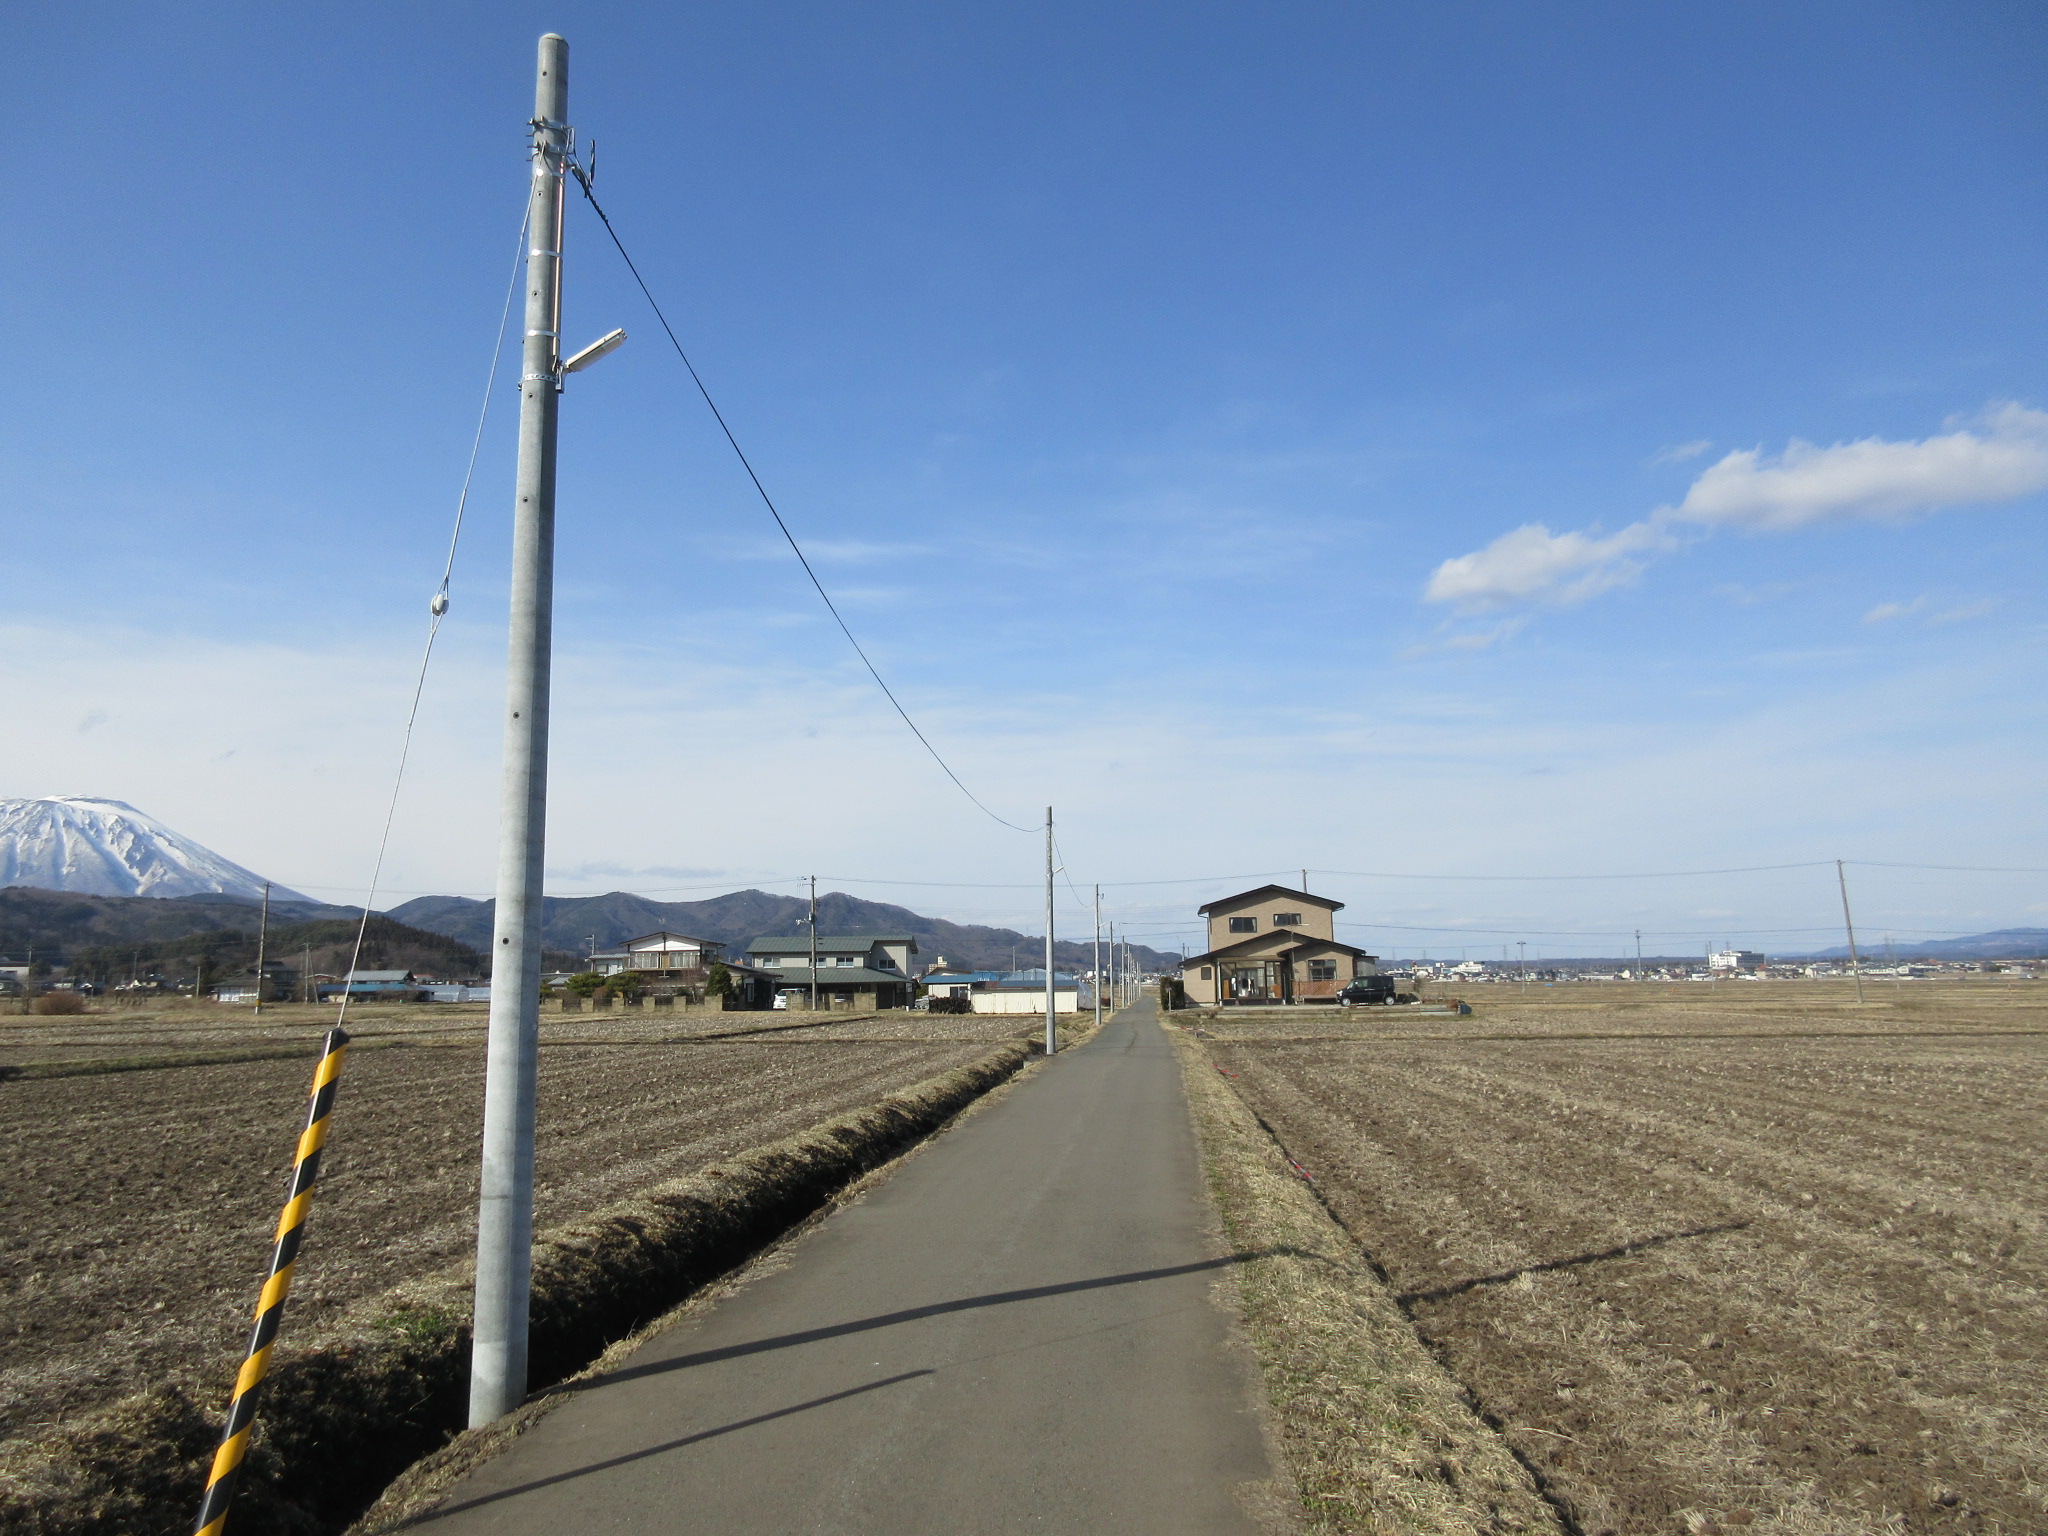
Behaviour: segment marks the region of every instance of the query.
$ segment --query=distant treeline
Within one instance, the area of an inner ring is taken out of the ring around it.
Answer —
[[[205,930],[153,941],[82,946],[67,957],[67,969],[101,984],[160,974],[168,980],[204,973],[215,977],[239,974],[255,966],[259,935],[253,930]],[[365,969],[390,969],[462,977],[482,974],[484,958],[469,945],[374,914],[365,928],[359,965]],[[328,919],[276,927],[268,935],[267,958],[298,971],[305,963],[309,949],[314,972],[338,975],[347,969],[356,943],[357,921]]]

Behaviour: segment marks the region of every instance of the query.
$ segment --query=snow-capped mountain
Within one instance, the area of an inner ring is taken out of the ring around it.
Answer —
[[[77,796],[43,798],[0,800],[0,886],[22,886],[108,896],[173,897],[215,893],[260,900],[263,878],[188,839],[122,801]],[[273,886],[274,898],[304,900],[298,893]]]

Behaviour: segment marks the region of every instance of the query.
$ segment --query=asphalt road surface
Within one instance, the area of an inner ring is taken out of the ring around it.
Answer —
[[[465,1478],[423,1526],[437,1536],[636,1532],[946,1536],[987,1532],[1253,1534],[1283,1517],[1248,1513],[1276,1500],[1253,1367],[1214,1296],[1218,1275],[1232,1260],[1213,1234],[1174,1052],[1148,1005],[1129,1011],[945,1134],[859,1201],[832,1215],[794,1246],[789,1262],[649,1344]]]

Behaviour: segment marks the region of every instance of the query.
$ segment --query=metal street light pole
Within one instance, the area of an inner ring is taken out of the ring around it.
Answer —
[[[539,42],[532,140],[527,282],[516,489],[505,752],[487,1063],[469,1420],[477,1428],[517,1408],[527,1391],[534,1139],[551,641],[563,205],[567,152],[567,42],[551,33]]]
[[[1044,961],[1046,996],[1044,1052],[1048,1057],[1056,1052],[1056,993],[1054,981],[1054,883],[1055,869],[1053,808],[1048,806],[1046,816],[1046,931],[1044,946]]]
[[[1100,886],[1098,882],[1094,887],[1094,912],[1095,926],[1092,959],[1091,982],[1094,993],[1095,1026],[1099,1029],[1103,1020],[1102,932]]]

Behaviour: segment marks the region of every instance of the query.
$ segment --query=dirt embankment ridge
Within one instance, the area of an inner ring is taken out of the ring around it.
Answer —
[[[925,1136],[1015,1072],[1030,1053],[1028,1043],[1013,1040],[952,1071],[924,1080],[871,1104],[537,1235],[535,1246],[531,1378],[537,1387],[559,1381],[824,1206],[835,1194]],[[465,1267],[406,1284],[357,1309],[279,1358],[270,1378],[234,1518],[237,1536],[307,1536],[341,1529],[408,1465],[442,1445],[462,1427],[465,1406],[470,1274]],[[177,1536],[187,1529],[218,1434],[215,1409],[176,1384],[129,1396],[89,1421],[11,1444],[0,1457],[0,1534],[19,1536]]]

